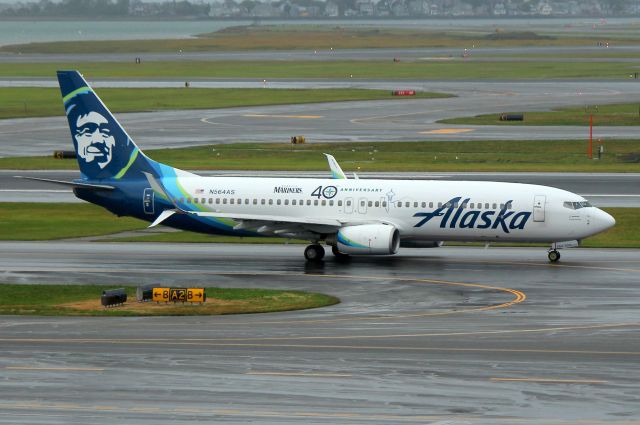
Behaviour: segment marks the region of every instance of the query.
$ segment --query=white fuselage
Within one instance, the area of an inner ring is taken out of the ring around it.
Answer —
[[[187,209],[195,207],[199,210],[219,213],[250,214],[308,219],[336,219],[346,224],[367,222],[391,224],[399,230],[401,241],[467,241],[556,242],[582,239],[607,229],[616,222],[610,215],[590,205],[580,196],[567,191],[545,186],[525,184],[475,181],[306,179],[298,178],[258,178],[192,177],[177,177],[177,182],[186,197],[176,200]]]

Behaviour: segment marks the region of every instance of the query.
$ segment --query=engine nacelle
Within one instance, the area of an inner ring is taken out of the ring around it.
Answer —
[[[394,226],[382,224],[366,224],[343,227],[339,230],[337,234],[336,246],[341,253],[350,254],[387,255],[397,253],[400,245],[400,239],[398,230]]]

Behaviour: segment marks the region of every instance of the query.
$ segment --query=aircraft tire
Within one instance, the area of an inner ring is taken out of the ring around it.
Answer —
[[[318,262],[322,260],[325,254],[325,250],[321,245],[317,244],[313,244],[305,247],[304,255],[307,261],[314,262]]]
[[[559,251],[555,250],[552,250],[548,252],[548,258],[550,262],[557,262],[560,258],[561,256]]]

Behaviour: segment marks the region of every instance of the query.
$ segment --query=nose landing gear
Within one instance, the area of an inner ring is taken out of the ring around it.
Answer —
[[[548,257],[549,261],[553,263],[557,262],[560,258],[561,257],[560,252],[554,249],[553,249],[548,252]]]

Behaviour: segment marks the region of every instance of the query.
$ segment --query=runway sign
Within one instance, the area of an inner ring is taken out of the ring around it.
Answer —
[[[206,301],[206,294],[204,288],[163,288],[159,287],[157,288],[153,288],[152,299],[155,302],[180,302],[201,303]]]

